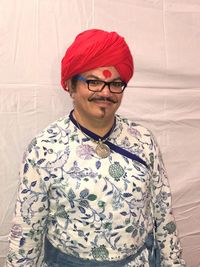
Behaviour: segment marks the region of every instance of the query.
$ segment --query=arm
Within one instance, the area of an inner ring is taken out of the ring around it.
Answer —
[[[9,244],[9,250],[7,258],[6,266],[22,267],[20,266],[32,267],[36,266],[38,260],[42,249],[42,245],[43,237],[45,230],[46,220],[48,212],[48,206],[47,185],[44,178],[45,174],[43,170],[38,167],[40,163],[39,159],[33,161],[33,156],[29,153],[24,160],[20,173],[20,182],[18,190],[15,211],[15,216],[13,221],[13,225],[11,230]]]
[[[156,142],[152,138],[153,152],[150,156],[150,158],[152,173],[151,177],[152,181],[152,197],[153,211],[155,220],[156,228],[156,239],[157,239],[161,254],[161,267],[181,267],[186,266],[184,261],[181,257],[181,249],[180,242],[178,238],[176,226],[172,211],[171,194],[169,184],[164,166],[159,148]]]

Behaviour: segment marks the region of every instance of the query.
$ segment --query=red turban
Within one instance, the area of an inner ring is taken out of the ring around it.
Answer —
[[[123,37],[122,37],[115,32],[109,32],[97,29],[90,29],[92,30],[87,30],[79,34],[71,45],[67,50],[62,60],[61,67],[61,83],[64,89],[66,89],[66,81],[75,75],[97,68],[101,67],[110,66],[114,66],[120,75],[121,79],[127,83],[131,78],[133,74],[133,59],[130,51],[128,46]]]

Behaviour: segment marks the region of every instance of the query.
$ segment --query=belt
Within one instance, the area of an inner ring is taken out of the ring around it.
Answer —
[[[133,260],[139,255],[140,255],[142,251],[146,248],[146,245],[144,245],[138,249],[138,251],[134,254],[127,257],[121,260],[117,261],[107,261],[109,260],[103,261],[99,261],[80,258],[64,253],[58,249],[53,246],[50,241],[46,238],[45,240],[44,255],[44,261],[46,265],[44,266],[53,267],[121,267],[127,264]]]

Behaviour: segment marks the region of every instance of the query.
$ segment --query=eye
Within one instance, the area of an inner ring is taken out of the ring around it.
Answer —
[[[102,86],[103,82],[99,80],[87,80],[87,82],[90,86],[95,87]]]
[[[109,84],[113,87],[118,88],[122,88],[124,85],[124,83],[120,81],[119,82],[115,81],[117,82],[112,82]]]

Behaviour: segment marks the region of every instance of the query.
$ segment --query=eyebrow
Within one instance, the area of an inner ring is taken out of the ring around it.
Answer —
[[[90,74],[92,75],[87,75],[89,76],[85,77],[87,79],[94,78],[98,80],[103,81],[102,79],[101,79],[97,76]],[[122,81],[123,80],[119,77],[118,77],[114,78],[114,79],[109,82],[112,82],[118,80]]]

